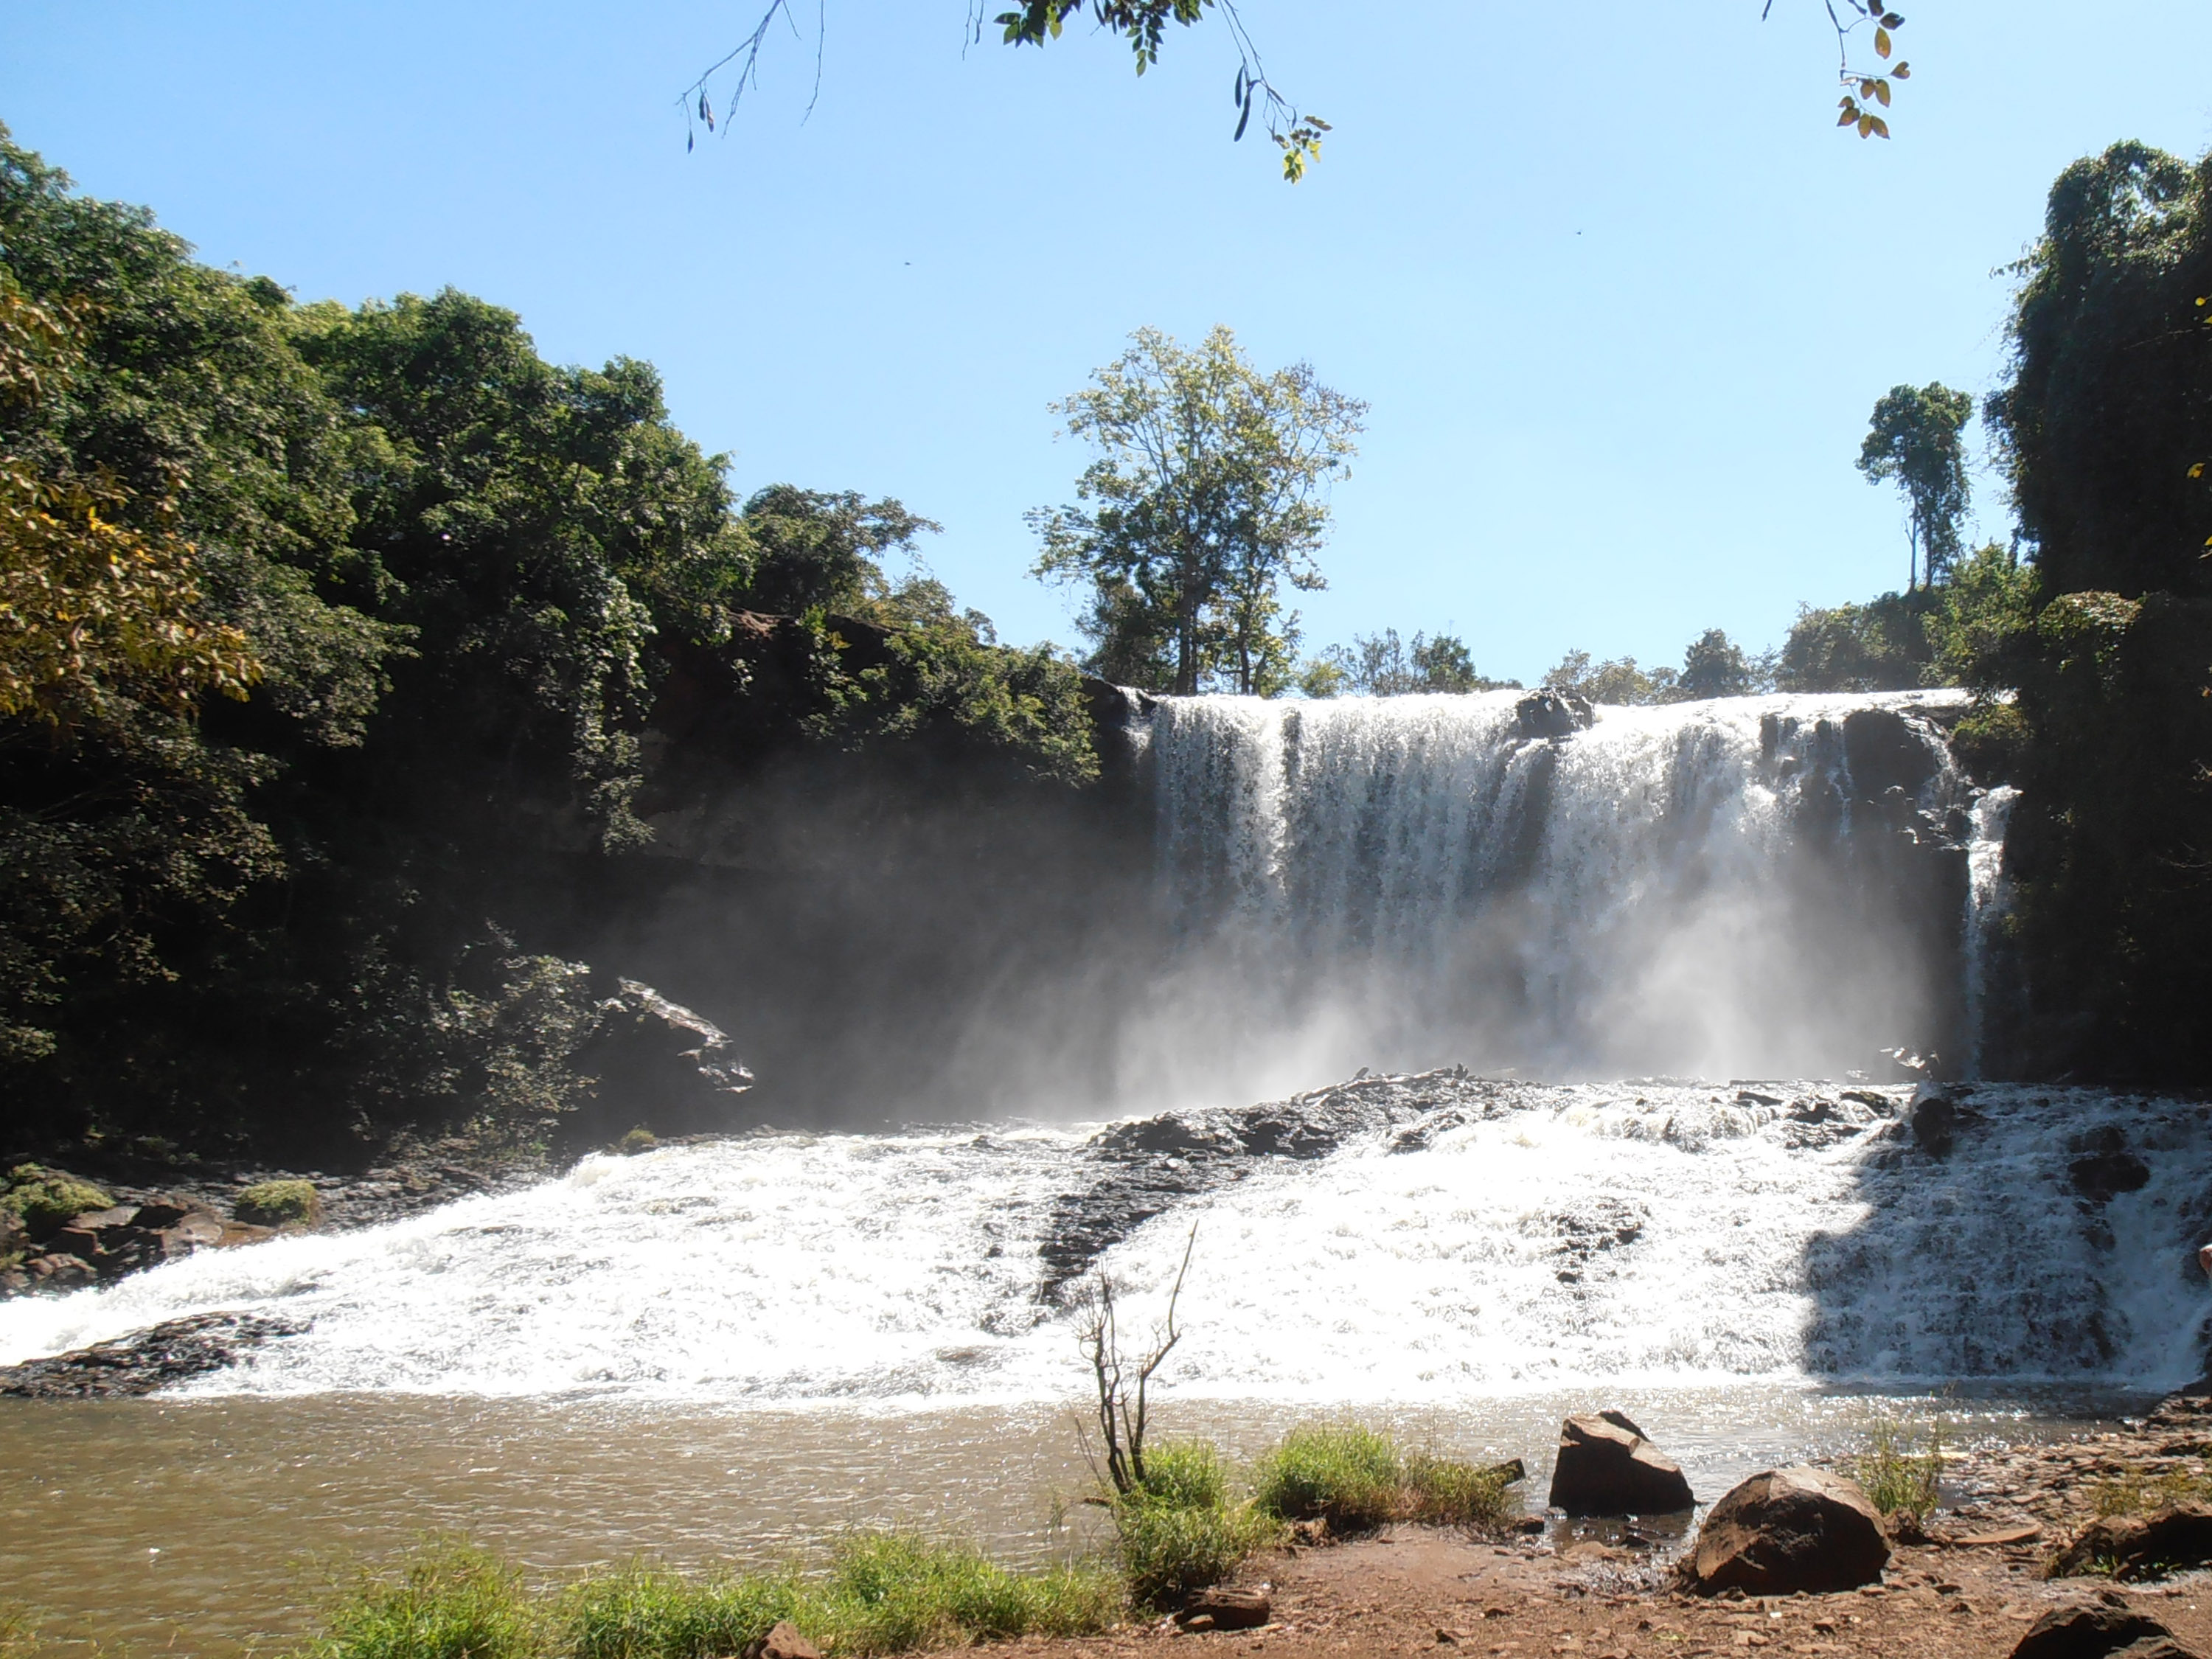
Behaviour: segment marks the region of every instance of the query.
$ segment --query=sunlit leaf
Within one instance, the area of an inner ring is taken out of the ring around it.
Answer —
[[[1894,66],[1891,73],[1893,77],[1899,80],[1908,79],[1911,76],[1910,65],[1907,62],[1901,60]]]
[[[2201,479],[2204,475],[2206,469],[2206,464],[2201,461],[2190,466],[2187,476],[2191,479]]]
[[[1874,48],[1877,55],[1885,59],[1891,56],[1893,41],[1887,28],[1877,27],[1874,38]]]
[[[1873,134],[1888,140],[1891,135],[1886,121],[1879,116],[1869,116],[1868,119]]]
[[[1892,94],[1887,82],[1884,80],[1877,80],[1873,84],[1873,94],[1878,102],[1886,107],[1890,106],[1892,101]]]

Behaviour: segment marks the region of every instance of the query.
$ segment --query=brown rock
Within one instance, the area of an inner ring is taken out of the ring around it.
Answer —
[[[24,1269],[37,1288],[53,1290],[72,1289],[91,1285],[98,1277],[89,1263],[73,1255],[50,1251],[27,1260]]]
[[[215,1222],[219,1230],[220,1219],[211,1207],[200,1200],[173,1195],[163,1195],[139,1206],[131,1218],[131,1225],[159,1232],[173,1231],[192,1218]]]
[[[252,1224],[231,1220],[222,1223],[219,1236],[213,1243],[225,1248],[264,1241],[277,1237],[277,1229]]]
[[[185,1216],[159,1232],[164,1254],[173,1258],[188,1255],[197,1249],[220,1244],[223,1239],[226,1226],[221,1219],[210,1214],[196,1212]]]
[[[2011,1659],[2103,1659],[2142,1640],[2166,1638],[2169,1634],[2160,1623],[2129,1607],[2100,1603],[2051,1609],[2038,1619],[2012,1650]]]
[[[1175,1615],[1176,1621],[1188,1628],[1243,1629],[1257,1628],[1272,1622],[1272,1602],[1267,1591],[1216,1588],[1203,1591]]]
[[[1659,1452],[1630,1419],[1615,1410],[1571,1417],[1564,1421],[1549,1498],[1549,1504],[1575,1516],[1673,1513],[1694,1508],[1695,1498],[1679,1466]]]
[[[823,1659],[820,1650],[805,1637],[788,1620],[779,1620],[763,1639],[748,1645],[745,1650],[746,1659]]]
[[[1757,1474],[1732,1490],[1714,1505],[1700,1529],[1686,1575],[1707,1594],[1738,1588],[1753,1595],[1835,1591],[1877,1583],[1890,1554],[1881,1517],[1856,1482],[1828,1471],[1801,1467]]]
[[[2212,1505],[2189,1504],[2161,1509],[2146,1516],[2103,1518],[2092,1522],[2060,1556],[2051,1570],[2053,1577],[2110,1570],[2118,1579],[2148,1578],[2212,1562]]]

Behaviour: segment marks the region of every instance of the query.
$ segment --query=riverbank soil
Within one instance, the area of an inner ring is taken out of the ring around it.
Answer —
[[[1363,1654],[1527,1659],[1543,1655],[1688,1659],[1762,1649],[1778,1654],[1911,1656],[1911,1659],[2002,1659],[2038,1618],[2055,1607],[2114,1596],[2166,1627],[2183,1648],[2212,1656],[2212,1573],[2198,1570],[2142,1585],[2044,1576],[2057,1551],[2100,1513],[2212,1492],[2212,1401],[2197,1387],[2139,1419],[2056,1442],[1985,1446],[1950,1455],[1943,1482],[1944,1502],[1920,1540],[1896,1543],[1881,1584],[1839,1594],[1711,1598],[1681,1592],[1670,1568],[1693,1534],[1605,1522],[1551,1522],[1544,1532],[1498,1541],[1412,1526],[1327,1547],[1278,1552],[1249,1565],[1237,1583],[1270,1591],[1273,1623],[1261,1631],[1185,1632],[1169,1620],[1091,1640],[1018,1644],[1049,1659],[1101,1659],[1188,1643],[1191,1655],[1262,1653],[1278,1659],[1330,1659]]]
[[[1166,1622],[1098,1638],[1008,1644],[1048,1659],[1100,1659],[1175,1649],[1194,1656],[1259,1653],[1278,1659],[1331,1659],[1363,1654],[1516,1659],[1547,1655],[1688,1659],[1762,1649],[1778,1654],[1912,1656],[1912,1659],[2001,1659],[2049,1608],[2112,1592],[2167,1627],[2184,1647],[2212,1655],[2212,1579],[2201,1572],[2157,1585],[2113,1587],[2101,1581],[2041,1579],[2045,1547],[1907,1547],[1898,1549],[1881,1587],[1846,1593],[1731,1600],[1677,1594],[1659,1567],[1637,1564],[1632,1553],[1595,1541],[1492,1544],[1425,1528],[1402,1527],[1364,1540],[1271,1557],[1249,1569],[1239,1582],[1271,1589],[1274,1623],[1263,1630],[1188,1633]]]

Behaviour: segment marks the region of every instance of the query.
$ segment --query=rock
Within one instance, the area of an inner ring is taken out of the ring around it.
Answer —
[[[10,1256],[26,1249],[28,1243],[28,1233],[21,1218],[11,1210],[0,1209],[0,1257]]]
[[[1890,1553],[1881,1517],[1856,1481],[1825,1470],[1798,1467],[1756,1474],[1728,1492],[1706,1516],[1686,1570],[1696,1588],[1708,1594],[1739,1588],[1749,1595],[1837,1591],[1878,1583]]]
[[[2151,1172],[2143,1160],[2130,1152],[2116,1151],[2076,1158],[2069,1166],[2069,1182],[2076,1192],[2094,1203],[2105,1203],[2118,1194],[2138,1190],[2148,1183]]]
[[[1272,1602],[1268,1593],[1261,1590],[1216,1588],[1201,1592],[1175,1615],[1177,1623],[1194,1628],[1201,1619],[1207,1621],[1205,1627],[1226,1630],[1258,1628],[1272,1622]]]
[[[788,1620],[779,1620],[762,1640],[749,1644],[744,1650],[745,1659],[823,1659],[820,1650],[798,1631]]]
[[[2142,1638],[2116,1651],[2115,1659],[2200,1659],[2195,1652],[2182,1646],[2169,1635],[2161,1634]]]
[[[2100,1603],[2051,1609],[2036,1620],[2014,1647],[2010,1659],[2099,1659],[2126,1650],[2139,1641],[2166,1638],[2170,1634],[2160,1623],[2129,1607]]]
[[[1911,1107],[1908,1124],[1916,1144],[1932,1157],[1943,1158],[1952,1150],[1960,1125],[1976,1120],[1978,1115],[1962,1109],[1942,1094],[1925,1094],[1916,1099]]]
[[[277,1237],[277,1230],[268,1226],[234,1220],[221,1223],[219,1237],[212,1242],[217,1246],[226,1248],[263,1242]]]
[[[661,1133],[718,1132],[732,1128],[738,1097],[753,1086],[754,1076],[738,1056],[727,1036],[711,1022],[636,981],[622,979],[616,996],[600,1002],[599,1026],[574,1056],[575,1070],[594,1080],[576,1128],[592,1140],[605,1140],[643,1121]]]
[[[131,1217],[131,1225],[159,1232],[173,1230],[193,1218],[215,1222],[219,1232],[220,1218],[210,1206],[200,1200],[165,1194],[141,1205]]]
[[[90,1263],[74,1255],[51,1251],[28,1259],[24,1269],[33,1282],[34,1288],[58,1291],[82,1288],[96,1283],[97,1274]]]
[[[2144,1516],[2101,1518],[2092,1522],[2059,1557],[2051,1569],[2053,1577],[2110,1570],[2118,1579],[2141,1579],[2212,1563],[2212,1504],[2188,1504],[2164,1508]]]
[[[0,1396],[37,1398],[112,1398],[138,1395],[229,1366],[243,1355],[272,1338],[298,1334],[307,1328],[302,1321],[271,1316],[226,1311],[164,1322],[111,1342],[0,1369]]]
[[[1935,775],[1937,764],[1936,744],[1939,741],[1893,709],[1861,708],[1846,714],[1842,726],[1844,758],[1856,799],[1876,801],[1893,787],[1915,796]]]
[[[1516,707],[1516,733],[1522,739],[1564,738],[1593,725],[1595,713],[1590,702],[1582,696],[1546,690],[1538,691],[1521,699]]]
[[[1576,1516],[1671,1513],[1694,1508],[1695,1498],[1680,1468],[1658,1451],[1633,1422],[1618,1411],[1607,1411],[1593,1415],[1571,1416],[1564,1421],[1549,1498],[1550,1505]]]
[[[159,1232],[165,1256],[174,1258],[187,1255],[197,1249],[218,1245],[222,1243],[226,1229],[222,1219],[210,1214],[195,1212],[187,1215]]]

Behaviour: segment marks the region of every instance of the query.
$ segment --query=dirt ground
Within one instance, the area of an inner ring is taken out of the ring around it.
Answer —
[[[1346,1654],[1527,1659],[1553,1654],[1601,1659],[1692,1659],[1761,1648],[1780,1654],[1906,1656],[1906,1659],[2000,1659],[2039,1616],[2054,1607],[2113,1595],[2168,1627],[2182,1646],[2212,1656],[2212,1573],[2198,1571],[2140,1586],[2044,1577],[2050,1559],[2094,1512],[2099,1494],[2114,1481],[2212,1474],[2212,1399],[2175,1399],[2144,1421],[2057,1443],[1986,1447],[1954,1456],[1946,1474],[1944,1508],[1929,1521],[1926,1542],[1898,1543],[1881,1584],[1841,1594],[1714,1599],[1679,1592],[1668,1567],[1692,1534],[1644,1535],[1615,1523],[1552,1522],[1545,1533],[1499,1542],[1410,1526],[1350,1542],[1281,1552],[1250,1564],[1237,1583],[1270,1589],[1274,1623],[1260,1631],[1183,1632],[1167,1621],[1096,1638],[1009,1644],[1052,1659],[1103,1659],[1187,1644],[1189,1656],[1264,1654],[1273,1659],[1334,1659]]]

